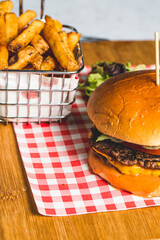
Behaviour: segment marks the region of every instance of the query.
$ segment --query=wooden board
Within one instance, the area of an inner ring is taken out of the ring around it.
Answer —
[[[45,217],[38,214],[26,176],[19,152],[16,141],[13,129],[11,123],[7,126],[0,124],[0,208],[0,239],[3,240],[24,240],[22,239],[30,240],[39,239],[37,240],[54,239],[62,240],[87,239],[95,239],[108,240],[116,239],[120,240],[137,239],[156,239],[160,237],[159,218],[160,220],[160,207],[152,207],[141,209],[92,214],[66,217]],[[139,64],[143,63],[148,64],[152,64],[155,62],[154,57],[154,43],[150,41],[124,42],[119,41],[121,42],[111,42],[83,43],[82,46],[84,56],[85,64],[92,64],[99,60],[114,61],[125,63],[130,60],[132,64]]]

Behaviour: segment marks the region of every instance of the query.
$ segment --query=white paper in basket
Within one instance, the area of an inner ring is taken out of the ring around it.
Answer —
[[[19,89],[23,89],[19,93],[16,91],[2,91],[0,90],[0,102],[8,105],[8,110],[5,105],[0,105],[0,116],[3,118],[7,118],[12,121],[15,119],[10,119],[18,116],[20,118],[28,117],[28,109],[27,105],[24,105],[17,107],[17,102],[20,104],[50,104],[48,103],[54,104],[58,104],[62,102],[62,101],[68,103],[73,101],[75,95],[75,91],[65,92],[64,93],[60,91],[49,93],[51,92],[43,90],[50,90],[50,84],[52,84],[52,90],[61,89],[65,90],[69,89],[71,90],[76,88],[79,80],[76,74],[73,75],[69,78],[64,78],[64,86],[63,83],[62,78],[54,77],[52,82],[51,77],[42,76],[41,89],[40,87],[40,78],[38,74],[31,74],[30,80],[30,84],[28,85],[29,78],[28,77],[28,73],[8,73],[8,84],[7,89],[10,89],[16,90],[19,84]],[[46,118],[50,116],[50,110],[49,106],[41,106],[40,117],[39,114],[39,110],[38,106],[30,106],[29,113],[29,118],[35,118],[42,117]],[[63,106],[63,113],[60,106],[53,106],[51,110],[51,115],[52,117],[61,115],[66,116],[71,112],[71,105]],[[6,89],[6,84],[7,80],[6,77],[6,73],[1,72],[0,75],[0,89],[5,89]],[[40,93],[33,90],[37,90],[40,88],[41,90]],[[27,90],[29,85],[29,92],[23,90]],[[28,99],[30,96],[30,102]],[[63,95],[63,101],[62,98],[62,93]],[[9,105],[10,104],[16,104],[14,105]],[[8,94],[8,96],[5,95]]]

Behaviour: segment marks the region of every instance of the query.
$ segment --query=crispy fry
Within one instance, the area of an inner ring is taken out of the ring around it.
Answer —
[[[27,66],[22,69],[23,70],[35,70],[31,64],[28,64]]]
[[[6,46],[7,45],[6,30],[6,26],[5,22],[4,15],[0,14],[0,45],[2,45]]]
[[[57,19],[53,19],[54,22],[57,30],[58,32],[61,31],[63,26]]]
[[[19,32],[24,29],[24,28],[29,22],[35,18],[37,14],[36,13],[36,12],[32,10],[28,10],[26,11],[18,17],[18,30]]]
[[[4,14],[7,13],[11,12],[13,8],[13,4],[12,1],[1,1],[0,4],[0,13]]]
[[[6,46],[0,45],[0,70],[2,70],[7,69],[8,65],[8,51]]]
[[[57,63],[56,59],[55,59],[50,56],[49,56],[45,59],[44,60],[41,65],[41,69],[40,67],[41,70],[46,70],[50,71],[56,68],[57,67]]]
[[[32,21],[36,16],[36,11],[28,10],[19,17],[17,18],[16,13],[11,13],[13,6],[12,1],[2,1],[0,4],[0,69],[27,69],[30,67],[37,70],[46,70],[50,71],[54,69],[61,71],[61,70],[72,71],[76,71],[79,67],[72,50],[74,49],[81,35],[77,34],[72,36],[73,33],[67,33],[61,30],[63,25],[56,19],[52,19],[50,16],[45,16],[46,22],[45,24],[43,21],[37,20]],[[25,28],[30,21],[32,23],[26,28]]]
[[[70,46],[68,44],[68,40],[67,33],[64,31],[59,31],[59,34],[61,38],[64,43],[65,47],[66,47]]]
[[[18,34],[18,24],[17,17],[15,13],[6,13],[5,15],[6,31],[7,44],[9,44]]]
[[[81,36],[81,34],[79,33],[73,32],[69,32],[68,34],[67,32],[68,39],[69,49],[70,47],[71,51],[75,51],[74,50],[77,44],[78,43]]]
[[[48,50],[49,48],[49,46],[47,42],[38,34],[36,35],[35,35],[31,42],[31,43],[37,50],[40,54],[42,54]]]
[[[9,56],[7,48],[6,31],[6,26],[4,18],[4,15],[0,14],[0,70],[6,69],[8,66],[8,54]]]
[[[40,70],[41,69],[41,65],[43,61],[43,59],[42,54],[41,56],[38,52],[35,57],[31,60],[31,63],[34,69],[36,70]]]
[[[72,51],[70,50],[68,40],[67,33],[64,31],[60,31],[59,34],[63,42],[68,53],[69,54],[70,54],[73,59],[74,57],[74,55]]]
[[[48,20],[51,19],[53,20],[51,21],[53,21],[58,32],[62,30],[63,25],[56,19],[52,19],[50,16],[46,15],[45,18],[46,22],[48,18]]]
[[[29,44],[35,35],[41,32],[44,27],[44,23],[42,21],[38,20],[34,20],[29,26],[27,29],[26,29],[11,42],[8,48],[10,51],[14,52],[19,51],[21,50]]]
[[[34,47],[29,45],[19,52],[18,53],[18,61],[12,65],[7,68],[9,69],[22,69],[30,63],[37,53],[37,51]]]
[[[14,55],[13,56],[9,58],[8,63],[9,67],[10,66],[14,64],[18,61],[18,55],[16,54]]]
[[[68,71],[74,71],[78,70],[79,67],[77,63],[74,58],[71,57],[71,56],[66,49],[64,44],[59,35],[54,22],[53,19],[48,16],[46,16],[46,23],[44,29],[44,35],[46,40],[50,46],[52,50],[55,57],[62,67],[64,69]]]

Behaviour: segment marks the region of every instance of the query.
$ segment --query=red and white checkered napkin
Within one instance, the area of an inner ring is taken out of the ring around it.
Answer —
[[[42,123],[41,125],[33,124],[14,125],[14,127],[20,151],[29,182],[39,213],[51,216],[64,216],[69,215],[118,210],[124,210],[128,209],[160,205],[160,198],[144,199],[146,198],[137,197],[127,192],[118,190],[112,187],[105,181],[90,172],[87,161],[87,153],[89,148],[88,143],[88,133],[89,129],[92,125],[86,113],[86,102],[81,92],[77,91],[77,101],[73,105],[73,112],[71,117],[61,124],[57,123],[49,124]]]

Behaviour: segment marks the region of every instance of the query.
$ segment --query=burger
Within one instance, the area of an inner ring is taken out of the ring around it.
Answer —
[[[160,86],[156,86],[156,75],[155,70],[140,70],[142,71],[128,72],[110,78],[97,87],[90,97],[87,104],[87,112],[93,123],[93,126],[89,134],[89,143],[90,147],[88,160],[92,171],[107,181],[116,188],[128,191],[138,196],[147,197],[153,197],[160,196]]]

